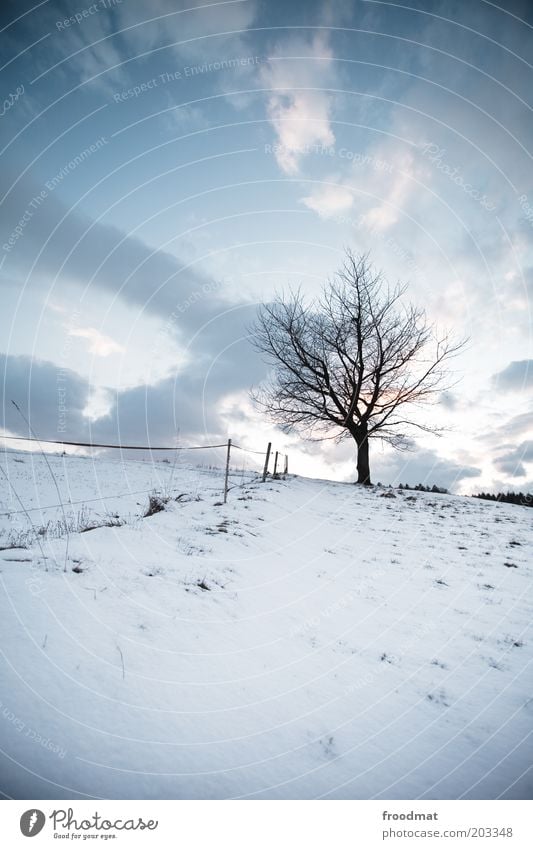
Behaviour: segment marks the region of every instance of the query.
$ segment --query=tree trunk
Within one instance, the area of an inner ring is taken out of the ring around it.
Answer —
[[[357,484],[371,485],[369,461],[369,446],[365,427],[364,433],[359,433],[356,439],[358,452],[357,453],[357,465],[358,477]]]

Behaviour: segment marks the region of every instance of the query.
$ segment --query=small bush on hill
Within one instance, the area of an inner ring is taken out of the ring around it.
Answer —
[[[166,505],[169,499],[158,494],[154,492],[149,495],[148,506],[143,516],[144,518],[149,517],[165,510]]]

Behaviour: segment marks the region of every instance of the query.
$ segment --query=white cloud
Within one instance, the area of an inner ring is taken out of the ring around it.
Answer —
[[[77,337],[87,339],[89,343],[89,352],[97,356],[106,357],[113,353],[120,353],[124,351],[124,347],[111,338],[102,333],[95,328],[89,327],[83,328],[74,328],[69,330],[69,336]]]
[[[366,214],[364,219],[366,225],[379,231],[384,231],[397,223],[404,207],[414,192],[417,186],[415,180],[418,174],[413,155],[409,153],[404,153],[393,158],[393,165],[394,169],[392,178],[388,175],[380,203],[370,209]]]
[[[340,184],[324,184],[314,189],[310,195],[301,199],[301,202],[310,209],[316,212],[322,218],[326,219],[334,216],[346,211],[353,205],[354,197],[352,192]]]
[[[109,390],[104,387],[93,387],[88,397],[86,405],[81,414],[91,422],[95,422],[101,418],[108,416],[112,411],[114,403],[114,394]]]
[[[276,132],[278,145],[275,154],[280,168],[287,174],[299,173],[300,160],[312,145],[332,146],[336,140],[330,125],[331,97],[325,89],[332,62],[332,53],[325,35],[319,33],[310,43],[299,38],[290,40],[277,48],[263,68],[261,74],[263,83],[273,90],[269,96],[267,110],[270,121]]]

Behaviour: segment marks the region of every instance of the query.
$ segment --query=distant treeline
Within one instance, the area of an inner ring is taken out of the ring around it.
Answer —
[[[407,484],[404,485],[400,483],[398,488],[401,490],[410,490],[437,493],[448,494],[448,489],[434,485],[430,487],[429,485],[424,485],[420,483],[416,485],[411,487]]]
[[[509,491],[505,493],[487,493],[483,492],[475,495],[473,497],[491,501],[500,502],[532,507],[533,505],[533,494],[529,493],[518,493]]]

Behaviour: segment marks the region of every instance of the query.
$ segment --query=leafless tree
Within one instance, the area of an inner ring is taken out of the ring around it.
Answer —
[[[358,484],[370,484],[369,439],[379,438],[399,448],[408,447],[411,428],[438,433],[441,428],[425,425],[418,420],[417,408],[443,390],[448,375],[447,362],[465,343],[453,343],[448,334],[438,337],[423,310],[402,301],[407,286],[399,284],[392,288],[373,269],[366,255],[358,257],[348,250],[343,266],[332,282],[327,283],[319,300],[308,304],[300,290],[278,297],[271,303],[262,306],[252,332],[255,346],[274,367],[272,377],[251,395],[261,409],[286,432],[297,432],[310,438],[353,438],[357,447]]]

